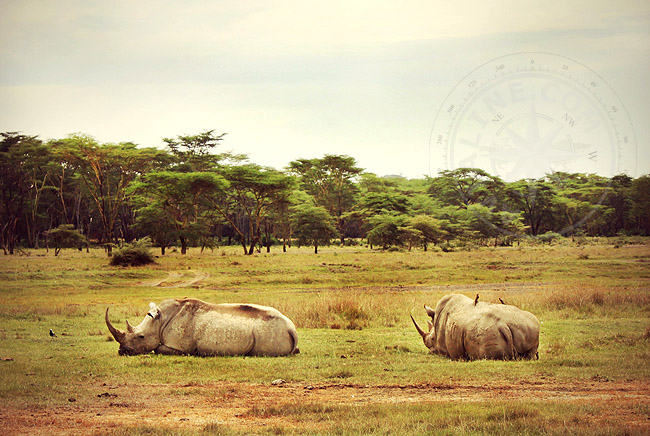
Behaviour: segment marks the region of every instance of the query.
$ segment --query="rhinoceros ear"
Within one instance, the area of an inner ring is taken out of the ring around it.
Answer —
[[[424,306],[427,313],[432,319],[433,321],[435,318],[435,310],[430,307],[429,307],[425,305],[426,306]]]
[[[156,304],[152,302],[149,304],[150,310],[147,315],[151,316],[154,319],[158,319],[160,316],[160,310],[156,305]]]

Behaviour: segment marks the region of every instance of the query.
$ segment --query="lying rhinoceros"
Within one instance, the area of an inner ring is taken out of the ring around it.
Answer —
[[[150,302],[150,309],[144,319],[138,326],[134,327],[126,321],[127,331],[123,332],[114,327],[110,322],[107,308],[105,317],[106,325],[120,346],[118,351],[120,355],[144,354],[153,351],[157,353],[208,356],[252,355],[277,356],[289,355],[298,352],[296,328],[291,320],[274,308],[250,304],[213,304],[194,299],[168,299],[157,305]]]
[[[448,356],[454,359],[531,359],[537,357],[540,326],[538,319],[531,313],[510,305],[478,302],[478,297],[474,299],[458,294],[449,294],[440,299],[435,309],[425,306],[425,310],[430,317],[428,334],[423,331],[412,316],[416,329],[431,352]]]

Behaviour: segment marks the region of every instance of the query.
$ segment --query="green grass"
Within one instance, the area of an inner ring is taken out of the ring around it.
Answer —
[[[469,252],[372,252],[359,248],[328,248],[315,255],[307,248],[244,257],[235,246],[201,254],[193,249],[186,257],[176,253],[157,258],[155,265],[133,268],[110,267],[102,250],[85,253],[66,249],[58,256],[35,250],[28,256],[4,256],[0,267],[0,357],[14,359],[0,362],[0,399],[5,405],[38,407],[67,404],[73,391],[77,404],[93,403],[98,385],[123,383],[158,384],[233,382],[266,383],[278,378],[303,384],[336,383],[383,385],[435,383],[509,383],[551,379],[559,381],[616,380],[650,381],[650,248],[649,243],[613,246],[601,239],[597,244],[485,249]],[[111,306],[111,320],[117,325],[142,320],[149,302],[188,296],[215,302],[248,302],[274,306],[293,319],[298,328],[300,355],[278,358],[203,358],[149,355],[120,358],[103,321],[105,308]],[[621,429],[587,425],[593,410],[553,403],[531,405],[498,401],[478,404],[417,404],[352,406],[342,405],[288,405],[288,412],[250,408],[250,415],[290,413],[292,420],[329,423],[322,427],[261,429],[261,433],[294,434],[490,434],[622,434]],[[425,323],[424,303],[433,306],[441,296],[452,291],[496,302],[498,297],[535,313],[542,322],[538,362],[454,362],[440,356],[429,355],[410,322],[409,313]],[[239,429],[215,423],[201,431],[171,432],[164,428],[116,429],[112,434],[241,434]],[[164,287],[191,278],[196,271],[207,273],[205,279],[188,287]],[[176,279],[160,286],[146,285],[167,276],[173,271]],[[60,336],[52,340],[47,334],[50,327]]]

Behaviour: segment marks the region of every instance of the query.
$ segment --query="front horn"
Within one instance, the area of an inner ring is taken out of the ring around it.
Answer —
[[[412,320],[414,324],[416,329],[424,341],[427,335],[421,328],[415,320],[412,315],[410,315]]]
[[[105,321],[108,328],[110,332],[113,336],[117,342],[121,344],[124,338],[125,334],[125,333],[115,328],[111,323],[108,316],[109,308],[107,308],[105,316]]]

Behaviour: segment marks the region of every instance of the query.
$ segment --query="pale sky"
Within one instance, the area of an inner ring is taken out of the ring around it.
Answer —
[[[498,167],[513,175],[532,176],[530,164],[516,161],[493,163],[505,153],[511,153],[516,130],[528,125],[528,141],[531,136],[530,118],[570,132],[571,115],[581,120],[578,113],[539,103],[527,103],[526,114],[517,114],[513,103],[503,103],[502,118],[502,128],[482,132],[456,118],[443,121],[441,115],[452,101],[464,101],[464,79],[489,79],[503,58],[508,69],[528,60],[521,53],[545,53],[556,67],[579,71],[578,82],[593,83],[593,97],[582,97],[589,105],[613,108],[611,121],[604,118],[591,135],[568,134],[559,147],[597,159],[585,144],[609,135],[613,153],[607,156],[606,147],[597,152],[600,166],[582,166],[579,159],[572,158],[572,166],[552,168],[610,174],[619,168],[602,164],[621,155],[636,165],[624,168],[632,177],[650,173],[650,2],[644,1],[401,1],[177,1],[0,0],[0,131],[18,131],[44,139],[61,138],[76,132],[88,133],[102,143],[131,141],[142,146],[163,146],[162,138],[213,130],[227,134],[221,149],[247,154],[254,163],[283,169],[292,160],[340,153],[354,157],[362,168],[379,175],[400,174],[415,179],[459,164],[431,142],[432,133],[456,129],[459,136],[488,138],[489,173]],[[508,86],[540,87],[548,98],[549,89],[562,94],[531,77],[513,79]],[[470,100],[464,108],[467,118],[480,102]],[[625,142],[616,135],[624,129]],[[479,160],[469,160],[476,165],[487,165]],[[485,93],[501,91],[484,88]]]

